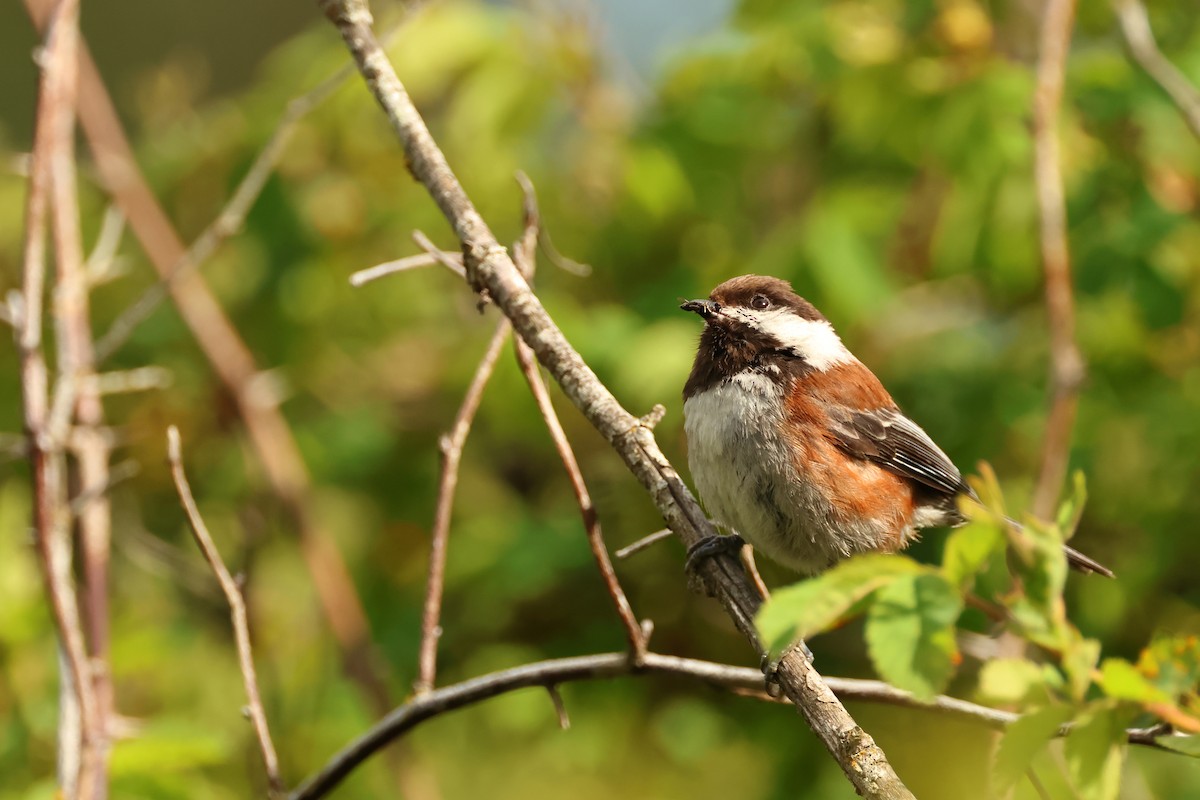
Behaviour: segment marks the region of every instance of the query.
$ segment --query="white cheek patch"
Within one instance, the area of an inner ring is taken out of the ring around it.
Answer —
[[[792,350],[814,368],[823,371],[833,366],[854,361],[854,357],[844,345],[829,322],[822,320],[810,320],[799,316],[788,309],[775,308],[764,311],[744,308],[728,309],[737,315],[778,340],[783,346]]]

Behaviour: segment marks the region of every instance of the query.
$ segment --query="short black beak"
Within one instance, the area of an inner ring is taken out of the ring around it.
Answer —
[[[720,304],[711,300],[689,300],[684,302],[680,305],[680,309],[683,310],[696,313],[706,319],[711,315],[716,313],[720,308]]]

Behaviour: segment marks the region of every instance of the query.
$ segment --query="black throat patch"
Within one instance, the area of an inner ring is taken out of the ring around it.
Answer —
[[[683,391],[683,400],[687,399],[746,371],[752,371],[775,375],[782,381],[798,378],[812,370],[810,365],[792,352],[783,348],[774,336],[741,325],[736,332],[720,322],[709,322],[703,330],[692,369]]]

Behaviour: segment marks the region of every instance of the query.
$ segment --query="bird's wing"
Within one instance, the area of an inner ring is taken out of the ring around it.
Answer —
[[[837,446],[850,456],[876,463],[892,472],[949,495],[954,495],[967,490],[960,472],[949,458],[917,424],[892,407],[865,411],[851,410],[844,407],[828,408],[831,422],[829,429]]]

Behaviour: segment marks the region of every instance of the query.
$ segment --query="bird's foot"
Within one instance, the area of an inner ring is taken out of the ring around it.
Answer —
[[[785,648],[776,658],[772,659],[769,652],[762,653],[760,659],[760,667],[764,675],[765,689],[768,695],[774,698],[779,698],[783,694],[778,673],[779,667],[782,661],[793,652],[800,651],[804,658],[811,664],[814,660],[814,655],[804,640],[798,640]]]
[[[711,558],[727,554],[736,555],[746,543],[740,535],[735,533],[727,535],[716,535],[704,537],[688,548],[685,566],[685,571],[690,575],[695,575],[703,562]]]

